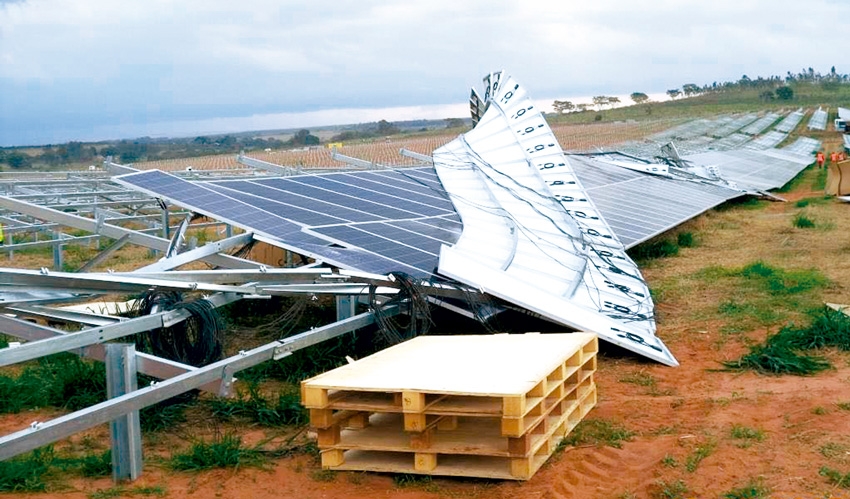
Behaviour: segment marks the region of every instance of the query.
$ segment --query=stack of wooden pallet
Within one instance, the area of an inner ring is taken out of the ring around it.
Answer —
[[[588,333],[554,334],[531,333],[518,335],[440,336],[419,337],[303,382],[302,402],[310,411],[311,425],[316,429],[323,467],[336,470],[356,470],[528,480],[552,453],[559,442],[596,404],[595,372],[598,343],[595,335]]]

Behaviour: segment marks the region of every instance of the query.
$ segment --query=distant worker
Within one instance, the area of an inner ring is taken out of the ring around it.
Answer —
[[[2,227],[2,225],[0,225],[0,245],[3,245],[4,243],[4,235]]]
[[[838,162],[839,160],[839,155],[837,151],[833,151],[830,156],[830,160],[833,164]]]
[[[825,159],[825,155],[823,151],[818,151],[816,157],[816,161],[819,169],[824,167]]]

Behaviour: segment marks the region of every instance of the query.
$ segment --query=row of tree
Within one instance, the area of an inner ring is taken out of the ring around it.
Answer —
[[[850,75],[838,73],[833,65],[830,72],[825,75],[815,71],[811,67],[805,68],[799,73],[788,72],[784,78],[777,75],[766,77],[749,78],[746,74],[736,81],[715,82],[701,86],[693,83],[686,83],[680,88],[670,89],[666,91],[667,96],[672,100],[682,97],[690,97],[708,93],[732,91],[738,89],[764,89],[759,95],[760,99],[767,101],[775,100],[792,100],[794,96],[792,84],[803,82],[820,84],[827,88],[850,83]],[[612,106],[620,102],[618,97],[595,96],[592,104],[586,103],[575,104],[570,101],[554,100],[553,107],[558,114],[588,111],[593,105],[600,111],[606,106]],[[647,104],[652,102],[647,94],[642,92],[634,92],[629,96],[635,104]]]

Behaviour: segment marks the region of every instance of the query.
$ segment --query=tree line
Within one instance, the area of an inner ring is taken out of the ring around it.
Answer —
[[[745,74],[739,79],[734,81],[714,82],[702,86],[692,83],[683,84],[680,88],[668,89],[665,94],[672,100],[682,97],[690,97],[710,93],[726,92],[743,89],[762,89],[758,97],[764,101],[781,100],[792,100],[794,96],[793,84],[806,82],[820,85],[826,89],[837,89],[838,85],[850,84],[850,75],[837,72],[836,67],[832,66],[829,72],[824,74],[815,71],[812,67],[804,68],[799,72],[795,73],[788,71],[784,77],[776,75],[772,76],[751,78]],[[557,114],[586,111],[593,107],[600,111],[606,106],[612,106],[620,101],[618,97],[594,96],[591,103],[580,103],[576,104],[570,101],[554,100],[553,108]],[[630,98],[636,104],[652,104],[651,100],[645,92],[632,92]]]

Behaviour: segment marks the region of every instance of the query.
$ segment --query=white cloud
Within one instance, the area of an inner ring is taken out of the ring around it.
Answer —
[[[43,113],[44,127],[63,114],[92,121],[89,125],[104,126],[117,119],[139,123],[339,108],[447,103],[464,101],[467,87],[491,70],[506,69],[526,84],[535,96],[625,94],[633,91],[656,92],[691,82],[699,84],[758,75],[779,74],[811,66],[823,72],[845,60],[837,24],[850,13],[850,4],[825,0],[715,0],[711,2],[598,0],[591,2],[440,0],[425,2],[366,0],[362,1],[188,0],[177,2],[162,0],[31,0],[0,4],[0,135],[15,133],[14,127]],[[75,124],[69,121],[56,128],[71,129]]]

